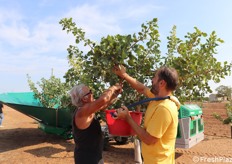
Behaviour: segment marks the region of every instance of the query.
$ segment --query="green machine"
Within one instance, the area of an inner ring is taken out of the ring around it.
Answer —
[[[72,127],[71,123],[72,117],[72,113],[67,109],[63,109],[47,108],[43,107],[39,100],[34,98],[34,93],[32,92],[20,92],[18,93],[6,93],[0,94],[0,101],[4,104],[38,121],[38,126],[39,128],[47,133],[50,133],[58,135],[63,137],[66,139],[71,139],[72,137],[72,132],[71,134]]]
[[[181,105],[181,107],[179,111],[178,120],[179,124],[178,125],[178,129],[176,143],[176,147],[179,148],[190,148],[198,143],[204,139],[204,131],[203,114],[202,110],[198,105],[192,104],[187,104],[185,105]]]

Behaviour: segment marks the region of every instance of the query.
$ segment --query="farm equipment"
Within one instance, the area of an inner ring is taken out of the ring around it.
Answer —
[[[176,143],[176,147],[183,148],[190,148],[198,143],[204,139],[204,130],[203,115],[202,110],[199,106],[192,104],[185,104],[187,105],[182,105],[179,111],[179,120]]]
[[[43,107],[39,100],[34,98],[34,93],[32,92],[22,92],[20,93],[8,93],[0,94],[0,101],[4,104],[38,121],[39,128],[47,133],[55,134],[64,137],[65,139],[69,139],[73,137],[71,131],[72,127],[71,124],[72,116],[71,112],[67,109],[61,109],[49,108]]]

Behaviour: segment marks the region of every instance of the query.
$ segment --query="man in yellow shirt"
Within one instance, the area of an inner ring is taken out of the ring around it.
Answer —
[[[178,110],[180,106],[178,99],[173,96],[171,96],[173,91],[175,90],[178,84],[178,75],[175,69],[166,67],[162,67],[156,71],[155,75],[152,79],[152,88],[150,89],[126,73],[125,67],[121,66],[115,66],[113,72],[125,80],[135,89],[140,93],[150,98],[154,98],[155,97],[160,98],[170,96],[170,99],[166,99],[157,101],[151,101],[148,106],[145,114],[144,123],[144,127],[139,127],[130,116],[128,109],[124,106],[121,108],[117,109],[117,117],[123,119],[124,119],[128,122],[142,142],[142,153],[144,164],[175,164],[175,142],[177,133],[178,119]]]

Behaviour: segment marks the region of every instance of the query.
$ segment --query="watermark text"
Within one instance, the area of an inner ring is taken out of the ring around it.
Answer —
[[[211,163],[219,163],[217,162],[224,163],[232,163],[232,157],[225,157],[215,156],[211,157],[201,156],[194,156],[192,159],[194,163],[198,163],[203,162],[208,163],[206,162]]]

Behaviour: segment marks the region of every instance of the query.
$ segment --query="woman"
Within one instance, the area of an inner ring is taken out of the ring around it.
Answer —
[[[104,92],[99,98],[95,100],[92,93],[91,89],[83,84],[79,84],[81,85],[74,86],[70,92],[72,103],[76,108],[73,118],[73,134],[75,143],[74,158],[76,164],[98,164],[103,163],[102,155],[103,145],[103,141],[101,127],[99,121],[95,117],[95,112],[102,110],[108,107],[117,96],[118,94],[122,92],[122,86],[117,84],[111,87]]]

